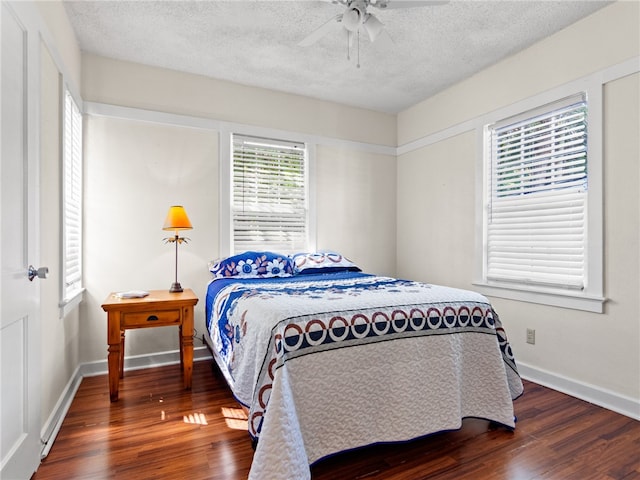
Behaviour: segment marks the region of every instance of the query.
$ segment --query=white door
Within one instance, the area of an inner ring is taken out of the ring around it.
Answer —
[[[39,280],[30,281],[27,273],[30,262],[38,262],[38,205],[37,178],[38,168],[36,103],[38,98],[38,35],[25,27],[20,14],[21,5],[2,1],[0,15],[1,56],[0,61],[0,90],[1,94],[0,141],[1,162],[0,169],[0,353],[0,479],[5,480],[27,480],[38,467],[40,459],[40,410],[41,406],[39,380],[40,365],[39,300]]]

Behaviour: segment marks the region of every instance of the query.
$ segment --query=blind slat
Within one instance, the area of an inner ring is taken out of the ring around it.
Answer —
[[[63,255],[63,300],[71,298],[82,286],[82,115],[68,91],[65,96],[63,155]]]
[[[584,288],[587,169],[586,100],[551,107],[543,112],[539,110],[531,117],[520,116],[516,122],[502,122],[490,128],[489,143],[491,155],[491,167],[488,192],[489,198],[486,237],[486,278],[492,280],[580,289]]]
[[[304,250],[306,246],[307,228],[306,148],[303,143],[239,135],[233,134],[232,200],[233,238],[235,252],[256,249],[287,252]]]

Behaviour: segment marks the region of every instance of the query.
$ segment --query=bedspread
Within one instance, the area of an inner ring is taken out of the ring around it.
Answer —
[[[330,454],[378,442],[403,441],[435,432],[459,428],[464,417],[483,418],[515,428],[512,401],[523,392],[510,346],[498,317],[485,297],[475,292],[353,272],[243,281],[218,280],[211,282],[206,302],[207,322],[215,357],[237,400],[249,408],[249,434],[258,442],[249,478],[258,479],[310,479],[309,465]]]

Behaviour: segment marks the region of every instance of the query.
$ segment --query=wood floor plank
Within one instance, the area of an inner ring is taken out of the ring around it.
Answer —
[[[235,401],[219,372],[207,360],[194,363],[193,390],[183,390],[181,370],[175,365],[128,372],[121,382],[119,402],[110,403],[106,375],[88,378],[83,380],[51,451],[31,480],[107,479],[164,480],[238,480],[247,478],[254,452],[246,430],[246,417]],[[365,480],[481,480],[584,479],[605,480],[640,480],[640,422],[532,383],[525,381],[525,394],[514,403],[518,421],[515,431],[491,427],[487,421],[466,418],[460,430],[435,434],[407,443],[376,445],[335,455],[312,466],[312,480],[360,479]]]

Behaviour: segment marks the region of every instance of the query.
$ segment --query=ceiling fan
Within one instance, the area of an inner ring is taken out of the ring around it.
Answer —
[[[448,3],[449,0],[332,0],[332,3],[346,6],[344,12],[333,17],[298,43],[299,46],[310,46],[333,31],[337,26],[341,26],[347,33],[348,39],[347,57],[350,58],[350,49],[354,36],[358,39],[358,55],[360,31],[364,31],[371,42],[375,41],[384,30],[384,24],[374,15],[366,11],[369,6],[382,10],[440,5]]]

